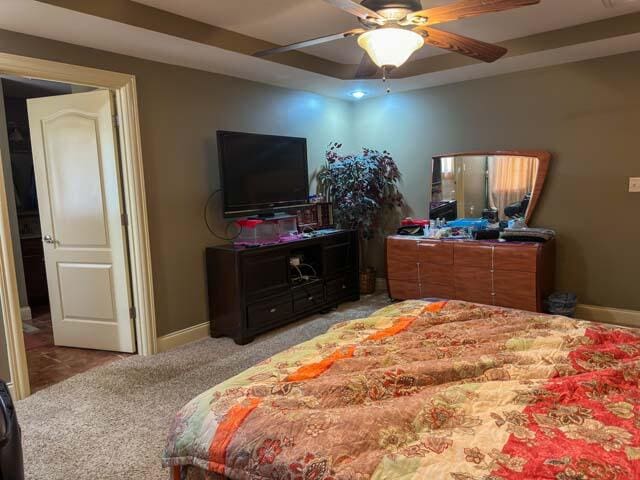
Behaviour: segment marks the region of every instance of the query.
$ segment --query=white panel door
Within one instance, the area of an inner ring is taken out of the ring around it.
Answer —
[[[47,276],[55,345],[128,352],[135,352],[135,336],[130,311],[131,302],[125,229],[122,224],[122,196],[111,97],[107,90],[27,100]]]

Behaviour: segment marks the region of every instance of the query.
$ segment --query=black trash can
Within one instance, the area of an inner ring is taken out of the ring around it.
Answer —
[[[556,292],[548,297],[546,302],[547,312],[554,315],[558,315],[570,317],[575,317],[577,301],[577,296],[575,293],[561,292]]]
[[[24,480],[23,458],[21,440],[21,432],[13,403],[6,384],[4,381],[0,380],[0,480]]]

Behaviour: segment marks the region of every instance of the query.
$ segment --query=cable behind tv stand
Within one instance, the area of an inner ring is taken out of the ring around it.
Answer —
[[[211,331],[213,337],[229,336],[240,346],[249,343],[258,335],[308,316],[333,308],[346,301],[359,300],[358,236],[356,231],[336,231],[325,235],[278,244],[251,248],[246,248],[230,245],[206,248],[206,257]],[[291,265],[291,258],[302,258],[306,266],[303,274]],[[301,274],[310,278],[300,281]]]

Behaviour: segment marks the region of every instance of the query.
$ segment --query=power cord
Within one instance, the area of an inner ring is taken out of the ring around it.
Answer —
[[[291,267],[295,269],[298,275],[294,280],[294,283],[303,284],[307,282],[318,280],[319,278],[315,269],[312,265],[304,263],[299,264],[301,265],[290,264]],[[301,267],[305,267],[311,270],[313,274],[311,275],[303,275]]]
[[[315,269],[312,265],[304,263],[302,263],[301,262],[300,267],[306,267],[310,269],[313,273],[313,278],[317,279],[318,277],[317,273]]]
[[[208,198],[204,206],[204,221],[208,229],[212,235],[221,240],[226,241],[232,241],[238,238],[242,232],[242,228],[240,225],[238,233],[233,236],[229,236],[229,227],[236,222],[227,222],[224,234],[225,236],[218,234],[210,224],[208,216],[209,206],[214,197],[218,194],[222,192],[221,187],[212,192]]]

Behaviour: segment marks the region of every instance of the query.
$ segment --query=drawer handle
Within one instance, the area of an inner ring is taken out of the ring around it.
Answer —
[[[342,286],[342,289],[346,289],[347,287],[344,283]]]
[[[315,298],[313,296],[309,296],[308,299],[308,301],[311,301]]]
[[[438,246],[437,244],[425,243],[424,244],[420,244],[421,247],[426,247],[433,248]]]
[[[274,313],[277,312],[277,308],[271,308],[270,311],[270,313]]]

